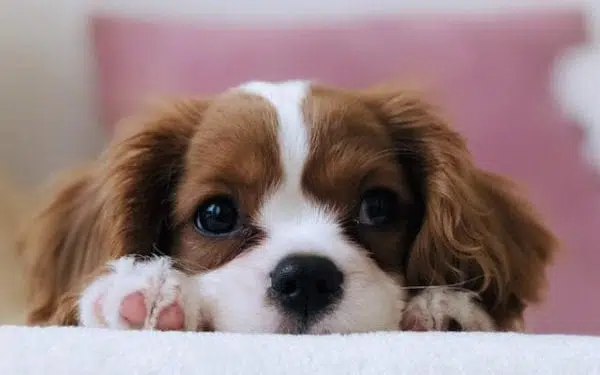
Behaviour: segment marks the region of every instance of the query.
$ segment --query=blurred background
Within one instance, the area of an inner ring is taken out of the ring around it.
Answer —
[[[42,185],[57,172],[78,165],[96,156],[117,130],[114,123],[148,99],[178,93],[209,94],[250,79],[310,78],[346,86],[361,86],[391,81],[422,85],[446,111],[467,138],[479,165],[512,176],[526,187],[530,195],[565,244],[565,251],[551,272],[551,286],[546,303],[532,311],[528,321],[531,331],[600,334],[600,296],[587,290],[600,283],[600,233],[600,186],[598,175],[600,136],[600,1],[555,0],[422,0],[416,1],[370,0],[203,0],[0,0],[0,324],[21,322],[22,284],[13,245],[16,222],[35,202]]]

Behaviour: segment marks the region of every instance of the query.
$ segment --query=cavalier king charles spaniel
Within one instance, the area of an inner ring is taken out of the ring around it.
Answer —
[[[554,236],[509,180],[476,167],[463,139],[433,108],[413,93],[394,88],[340,89],[303,81],[249,82],[211,98],[184,99],[129,119],[129,133],[114,140],[97,160],[67,176],[30,223],[20,244],[29,283],[29,325],[75,325],[106,328],[308,334],[347,333],[389,330],[498,331],[521,330],[525,307],[540,300],[546,281],[546,271],[557,246]]]

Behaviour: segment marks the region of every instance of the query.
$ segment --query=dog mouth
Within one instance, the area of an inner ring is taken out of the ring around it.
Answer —
[[[333,333],[330,330],[318,328],[317,324],[325,314],[320,314],[317,316],[309,316],[305,314],[300,316],[288,314],[284,316],[276,332],[281,334],[302,335],[324,335]]]

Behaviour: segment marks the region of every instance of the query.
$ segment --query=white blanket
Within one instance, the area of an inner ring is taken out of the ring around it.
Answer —
[[[50,374],[54,375],[87,374],[115,375],[160,374],[245,374],[309,375],[332,374],[378,374],[411,375],[498,374],[509,375],[600,374],[600,337],[548,335],[457,333],[381,333],[341,336],[299,336],[123,331],[71,328],[31,328],[0,326],[0,375]]]

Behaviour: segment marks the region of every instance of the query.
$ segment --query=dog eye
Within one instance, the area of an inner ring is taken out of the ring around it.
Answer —
[[[382,188],[370,189],[363,195],[360,206],[358,218],[358,224],[374,227],[377,227],[392,223],[396,219],[397,203],[397,198],[395,192]]]
[[[204,202],[197,210],[195,218],[195,226],[198,231],[204,234],[216,236],[227,234],[237,229],[239,218],[238,210],[235,203],[231,198],[224,196],[218,196],[210,199]]]

